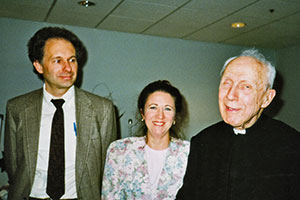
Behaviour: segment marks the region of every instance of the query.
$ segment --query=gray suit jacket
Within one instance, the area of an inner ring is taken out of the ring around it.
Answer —
[[[80,89],[75,88],[76,121],[77,125],[76,167],[76,186],[78,199],[83,200],[97,200],[101,198],[101,185],[106,153],[109,144],[117,138],[114,107],[111,101]],[[4,142],[4,156],[10,185],[8,199],[12,200],[27,199],[31,191],[35,174],[37,159],[41,114],[43,94],[43,90],[40,89],[12,99],[8,101],[6,111],[5,137]]]

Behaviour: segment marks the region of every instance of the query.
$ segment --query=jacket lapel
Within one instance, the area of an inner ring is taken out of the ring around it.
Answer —
[[[158,187],[159,189],[167,184],[172,183],[172,179],[174,179],[174,177],[177,177],[181,175],[176,173],[180,173],[180,171],[176,170],[171,170],[169,169],[174,169],[177,165],[178,167],[178,162],[177,164],[179,158],[177,157],[178,153],[177,143],[176,145],[175,143],[176,139],[175,138],[171,138],[171,140],[168,153],[166,157],[166,160],[160,176]],[[174,159],[175,158],[177,159]]]
[[[42,105],[43,95],[43,91],[44,90],[40,89],[34,92],[33,92],[26,102],[24,115],[25,119],[24,121],[25,123],[25,132],[23,140],[24,140],[24,147],[25,156],[27,156],[27,161],[30,177],[31,182],[32,184],[34,179],[35,173],[37,160],[38,150],[39,137],[40,127],[41,115]]]
[[[76,183],[79,187],[86,160],[88,157],[88,152],[90,144],[89,144],[91,140],[91,132],[93,116],[94,115],[92,107],[92,103],[91,101],[84,92],[77,88],[75,88],[75,98],[76,114],[77,134],[76,155],[76,179]]]

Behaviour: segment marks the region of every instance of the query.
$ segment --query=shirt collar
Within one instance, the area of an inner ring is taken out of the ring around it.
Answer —
[[[52,104],[51,101],[51,99],[63,99],[66,101],[64,102],[68,102],[73,96],[74,98],[75,90],[74,85],[70,87],[66,93],[61,97],[59,98],[55,97],[48,92],[47,92],[45,88],[45,84],[44,82],[43,89],[43,94],[44,98],[46,101],[47,102]]]

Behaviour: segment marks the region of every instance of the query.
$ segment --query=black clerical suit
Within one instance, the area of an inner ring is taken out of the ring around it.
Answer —
[[[224,122],[220,122],[205,129],[191,139],[191,147],[188,161],[188,165],[184,180],[183,186],[179,191],[176,199],[198,200],[300,200],[300,133],[294,129],[280,121],[271,118],[263,114],[258,121],[251,127],[246,130],[246,135],[235,135],[232,127]]]

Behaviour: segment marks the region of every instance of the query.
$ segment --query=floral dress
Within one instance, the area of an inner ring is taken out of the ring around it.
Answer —
[[[112,143],[108,149],[107,154],[103,180],[102,189],[102,200],[124,200],[128,199],[133,200],[168,200],[175,199],[176,194],[182,185],[184,176],[186,169],[190,143],[188,141],[172,138],[170,144],[165,163],[160,176],[158,186],[156,191],[151,191],[150,179],[149,178],[147,163],[145,159],[145,137],[131,137],[119,140]],[[153,198],[153,193],[155,194]]]

